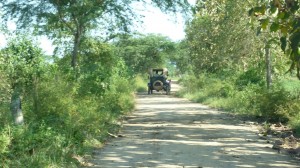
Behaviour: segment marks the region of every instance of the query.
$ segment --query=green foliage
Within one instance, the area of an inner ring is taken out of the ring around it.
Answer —
[[[300,134],[300,114],[299,113],[292,119],[291,120],[289,123],[291,127],[295,129],[296,134],[299,136]],[[300,110],[299,108],[298,111]]]
[[[118,51],[119,55],[124,59],[127,66],[128,66],[134,75],[139,73],[143,74],[147,73],[149,68],[158,67],[163,67],[166,65],[166,61],[170,54],[172,54],[175,47],[175,44],[171,40],[166,37],[158,35],[150,35],[152,34],[146,36],[130,37],[121,38],[117,43]]]
[[[81,76],[77,79],[81,81],[79,91],[78,89],[79,94],[84,95],[90,95],[86,93],[101,95],[104,91],[110,87],[110,77],[115,73],[120,73],[118,72],[114,72],[113,68],[117,65],[121,65],[116,58],[113,54],[112,46],[100,42],[94,39],[89,39],[89,41],[85,41],[83,46],[82,53],[83,57],[80,61],[81,66],[80,67]],[[124,70],[126,74],[126,70],[122,65],[120,71]]]
[[[265,82],[262,71],[257,68],[252,68],[240,74],[237,78],[235,84],[238,88],[242,89],[248,85],[251,84],[256,84],[260,86],[264,86],[265,84]]]
[[[3,82],[0,86],[0,90],[9,95],[11,90],[6,87],[6,83],[10,86],[11,81],[16,81],[23,87],[22,98],[22,109],[24,113],[25,125],[18,127],[11,124],[8,113],[9,111],[9,97],[0,99],[0,143],[0,159],[3,167],[79,167],[79,162],[72,157],[75,155],[83,155],[94,147],[99,146],[108,139],[108,133],[115,133],[120,127],[119,121],[122,116],[134,108],[134,101],[133,88],[134,83],[128,74],[128,70],[123,60],[115,56],[111,45],[101,43],[95,39],[91,39],[85,43],[89,46],[81,50],[82,54],[86,56],[79,60],[81,65],[76,72],[64,64],[68,57],[58,58],[54,63],[36,62],[32,63],[20,57],[31,56],[34,58],[43,58],[39,51],[27,43],[27,45],[14,45],[8,49],[1,50],[0,60],[10,61],[17,57],[20,61],[5,69],[0,69],[0,75],[4,75]],[[17,78],[6,76],[7,72],[18,72],[18,77],[25,80],[12,80]],[[18,47],[21,46],[22,51],[32,51],[32,55],[20,51]]]
[[[20,38],[22,39],[13,39],[9,42],[7,47],[3,49],[1,53],[3,61],[3,65],[10,85],[13,89],[16,87],[20,87],[31,86],[38,77],[40,77],[43,72],[43,62],[44,62],[41,49],[37,47],[32,43],[30,39]]]
[[[81,0],[75,1],[71,0],[59,1],[47,1],[31,0],[30,3],[26,0],[12,0],[10,1],[0,1],[3,11],[5,20],[13,19],[17,19],[18,28],[29,28],[34,27],[36,32],[41,34],[45,34],[58,41],[64,39],[71,39],[73,47],[71,58],[71,65],[74,69],[77,65],[79,48],[82,43],[82,39],[87,36],[87,33],[91,32],[96,33],[92,30],[101,30],[101,33],[107,34],[107,41],[123,32],[129,32],[132,24],[138,18],[136,13],[133,8],[133,3],[147,3],[148,1],[133,0],[131,1],[126,0],[110,1],[93,1]],[[165,12],[187,12],[190,6],[187,0],[167,0],[163,1],[151,0],[152,4]]]
[[[81,154],[93,146],[87,145],[90,140],[95,139],[103,143],[107,138],[108,132],[115,133],[120,127],[118,123],[119,118],[134,107],[133,95],[132,94],[133,89],[131,84],[126,76],[120,76],[118,73],[110,78],[110,88],[100,95],[89,92],[78,94],[79,83],[75,82],[68,82],[60,72],[53,73],[54,77],[50,77],[45,81],[41,81],[37,86],[38,98],[34,109],[34,99],[27,99],[23,100],[23,109],[25,112],[26,123],[28,123],[25,128],[18,128],[19,131],[10,135],[10,137],[6,136],[5,130],[0,131],[2,133],[1,140],[2,142],[1,150],[8,155],[2,155],[0,160],[4,160],[8,167],[19,167],[23,165],[42,167],[50,167],[56,164],[54,167],[66,167],[62,165],[72,166],[70,162],[77,163],[72,159],[72,155]],[[18,162],[14,162],[16,156],[23,156]]]
[[[6,75],[3,68],[2,70],[1,67],[4,67],[4,65],[0,63],[0,95],[1,95],[0,100],[0,126],[3,125],[10,123],[10,116],[6,114],[1,113],[1,112],[6,111],[4,112],[8,112],[10,111],[9,106],[10,103],[11,89],[9,82]],[[1,60],[1,55],[0,58]]]
[[[194,17],[192,21],[188,23],[186,31],[189,50],[188,64],[192,65],[192,70],[196,73],[202,72],[215,73],[219,73],[226,69],[246,69],[256,63],[251,61],[259,58],[258,52],[260,49],[262,44],[258,37],[255,36],[254,30],[249,27],[248,21],[243,18],[247,17],[246,9],[252,4],[246,3],[242,0],[227,0],[229,1],[216,0],[212,1],[204,1],[206,2],[198,1],[198,2]]]
[[[182,81],[184,88],[180,93],[180,96],[184,96],[195,101],[205,103],[211,106],[224,109],[238,113],[245,116],[258,117],[263,120],[275,122],[288,122],[295,128],[299,128],[297,116],[299,116],[298,95],[299,91],[295,90],[296,84],[290,79],[284,82],[277,80],[283,78],[283,73],[287,71],[286,63],[290,63],[283,53],[280,48],[287,54],[292,57],[292,65],[290,69],[297,68],[299,77],[299,59],[296,52],[299,47],[298,28],[299,23],[298,14],[299,1],[282,1],[278,0],[268,1],[247,1],[247,3],[241,0],[236,1],[232,0],[225,1],[221,0],[214,0],[210,1],[197,1],[192,21],[188,23],[186,31],[187,35],[186,44],[187,51],[182,50],[185,54],[175,59],[185,66],[179,68],[190,73]],[[270,52],[272,77],[274,82],[270,90],[266,90],[265,60],[263,56],[265,48],[269,48]],[[251,22],[249,25],[248,15],[258,18],[259,22]]]
[[[273,87],[272,90],[268,91],[269,90],[261,89],[262,90],[256,92],[256,94],[252,97],[251,104],[256,107],[257,115],[261,116],[266,118],[266,120],[275,122],[277,121],[286,122],[288,119],[288,114],[278,112],[279,108],[286,108],[287,104],[291,101],[289,92],[286,92],[283,88],[279,87]]]
[[[51,127],[47,126],[43,123],[37,123],[24,127],[13,127],[7,126],[3,129],[1,131],[2,134],[0,139],[6,146],[6,148],[1,148],[1,150],[6,149],[5,152],[1,153],[2,167],[29,167],[33,166],[38,167],[60,167],[54,161],[58,159],[61,165],[70,161],[67,160],[71,154],[72,150],[73,150],[68,140],[56,130]],[[76,167],[76,164],[69,164],[70,167]]]
[[[41,49],[36,46],[30,39],[21,36],[18,38],[12,38],[9,42],[7,46],[1,51],[0,56],[3,61],[3,66],[1,66],[3,73],[4,79],[3,77],[3,82],[8,90],[6,93],[9,98],[6,98],[1,104],[8,105],[8,101],[10,97],[12,102],[16,98],[22,96],[26,99],[31,98],[36,99],[36,86],[38,82],[42,77],[44,72],[44,67],[45,63],[43,55]]]
[[[209,99],[216,97],[220,97],[225,98],[232,97],[234,93],[234,88],[230,82],[228,81],[221,80],[214,75],[203,73],[196,77],[193,75],[187,75],[182,81],[182,82],[185,87],[179,94],[183,95],[186,94],[190,98],[197,102],[203,102],[210,101]]]
[[[0,141],[0,154],[3,155],[7,153],[9,153],[9,146],[11,143],[12,138],[10,136],[10,128],[8,127],[6,128],[5,128],[1,130]]]
[[[300,43],[300,34],[299,27],[300,29],[299,8],[300,5],[298,0],[289,0],[285,1],[277,0],[273,0],[271,1],[261,2],[258,6],[254,7],[249,10],[249,14],[252,20],[260,20],[260,25],[259,29],[261,28],[270,32],[280,32],[277,34],[281,37],[277,39],[280,43],[281,48],[290,58],[291,62],[290,71],[297,68],[297,76],[300,80],[300,68],[299,59],[300,55],[299,51]],[[272,39],[268,39],[271,41]]]
[[[147,92],[148,87],[147,87],[148,85],[147,84],[149,79],[145,78],[145,74],[144,76],[140,74],[138,74],[135,78],[135,85],[136,89],[135,87],[136,92]]]
[[[191,70],[191,66],[190,61],[191,61],[189,57],[189,49],[188,45],[187,40],[182,40],[182,41],[175,44],[174,51],[173,53],[169,55],[170,64],[169,65],[173,67],[171,68],[168,67],[168,69],[170,69],[174,68],[173,76],[177,76],[185,73]],[[175,64],[175,68],[174,66]]]
[[[233,76],[221,79],[218,75],[212,74],[200,74],[197,78],[193,75],[184,77],[182,83],[185,87],[180,93],[180,95],[188,98],[194,101],[208,104],[213,107],[224,109],[246,116],[258,118],[270,122],[277,122],[288,123],[296,129],[299,128],[299,108],[299,90],[299,84],[291,86],[285,86],[291,83],[284,82],[275,82],[269,91],[259,82],[245,82],[242,77],[248,76],[250,77],[254,74],[254,79],[256,79],[256,73],[245,72],[245,74],[240,74],[236,77],[232,72]],[[243,87],[242,87],[236,83],[243,83]],[[287,81],[291,82],[291,80]]]

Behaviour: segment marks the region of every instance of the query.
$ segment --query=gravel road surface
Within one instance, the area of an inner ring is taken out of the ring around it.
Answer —
[[[257,135],[258,130],[256,125],[238,120],[224,112],[212,109],[207,106],[191,102],[185,99],[180,98],[176,98],[171,95],[166,95],[162,93],[155,93],[152,95],[142,94],[137,94],[136,101],[136,109],[130,116],[126,117],[119,137],[115,138],[104,147],[96,150],[91,162],[94,165],[89,167],[106,168],[129,167],[141,167],[181,168],[220,167],[228,168],[239,167],[260,167],[264,168],[268,167],[272,168],[276,167],[280,168],[285,167],[300,167],[300,162],[288,155],[282,154],[272,148],[272,143],[268,143]],[[173,89],[178,86],[174,84]]]

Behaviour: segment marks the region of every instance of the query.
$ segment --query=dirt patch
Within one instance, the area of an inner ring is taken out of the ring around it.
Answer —
[[[229,167],[227,168],[237,167],[300,167],[300,161],[290,156],[273,149],[273,144],[258,136],[260,132],[257,124],[250,122],[244,122],[233,117],[224,112],[212,109],[204,105],[193,103],[185,99],[165,95],[157,92],[150,96],[145,93],[137,95],[137,106],[135,112],[124,121],[122,129],[119,136],[117,136],[102,149],[95,150],[94,156],[89,160],[93,165],[92,167],[108,168],[115,167],[181,167]]]
[[[275,124],[271,124],[267,125],[266,124],[262,124],[258,127],[259,131],[258,135],[260,139],[266,140],[266,143],[271,143],[273,144],[272,149],[277,150],[278,153],[284,153],[289,155],[295,158],[295,159],[300,160],[300,141],[299,137],[295,137],[293,131],[288,127],[279,123]]]

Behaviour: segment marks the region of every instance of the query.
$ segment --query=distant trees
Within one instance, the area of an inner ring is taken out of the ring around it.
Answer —
[[[146,73],[149,68],[154,67],[158,67],[165,66],[170,54],[174,52],[175,48],[175,43],[166,37],[158,35],[153,35],[149,35],[133,36],[125,37],[121,38],[116,44],[119,56],[123,58],[127,66],[135,73]]]
[[[165,12],[185,12],[189,7],[187,0],[116,0],[47,0],[43,1],[35,0],[0,0],[1,12],[2,19],[16,21],[17,28],[6,46],[0,49],[0,157],[2,167],[21,167],[25,165],[39,167],[51,166],[58,167],[75,167],[82,166],[73,156],[82,155],[89,150],[107,141],[108,133],[116,133],[120,127],[119,122],[122,116],[134,108],[134,91],[135,81],[129,73],[129,69],[137,73],[146,69],[150,66],[158,66],[164,64],[168,54],[172,51],[174,44],[167,38],[155,35],[123,38],[120,34],[126,36],[136,19],[134,9],[134,3],[149,3],[158,7]],[[31,37],[42,34],[47,35],[60,47],[55,53],[51,60],[47,60],[41,49],[36,46]],[[21,127],[13,125],[8,114],[10,108],[15,124],[26,123]],[[26,38],[19,34],[24,34],[25,30]],[[100,32],[101,36],[94,36]],[[111,38],[117,38],[113,40],[108,43]]]
[[[117,0],[119,1],[109,0],[102,1],[97,0],[93,1],[87,0],[49,0],[45,1],[33,0],[10,0],[12,1],[1,0],[0,3],[4,12],[4,17],[7,19],[17,19],[18,27],[21,28],[33,28],[38,32],[49,35],[49,37],[57,39],[67,38],[71,38],[73,42],[71,65],[74,69],[78,63],[78,51],[83,38],[90,30],[96,30],[104,34],[107,33],[108,38],[112,38],[120,32],[129,32],[132,24],[137,18],[133,8],[133,3],[141,2],[145,3],[148,1],[132,0]],[[152,4],[158,7],[165,12],[176,12],[178,11],[183,12],[189,10],[189,4],[187,0],[151,0]]]

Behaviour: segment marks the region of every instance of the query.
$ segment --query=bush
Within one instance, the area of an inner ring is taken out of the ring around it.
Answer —
[[[186,76],[182,79],[182,83],[185,87],[181,90],[179,95],[190,99],[197,102],[202,102],[211,106],[224,109],[248,116],[257,117],[270,122],[290,122],[294,128],[298,128],[297,123],[298,125],[297,115],[299,117],[300,105],[298,105],[299,97],[297,93],[289,86],[289,90],[285,89],[288,87],[282,85],[282,82],[273,83],[272,89],[268,90],[261,84],[264,82],[251,71],[241,75],[235,80],[235,76],[224,78],[220,78],[215,75],[205,74],[201,74],[197,77],[193,76]],[[248,75],[252,79],[246,79]],[[292,87],[296,86],[294,83]]]
[[[292,128],[295,130],[296,134],[296,135],[300,136],[300,115],[299,111],[300,109],[298,109],[298,113],[290,120],[289,124],[291,127]]]
[[[291,99],[290,94],[280,87],[275,87],[275,86],[269,91],[265,89],[261,89],[253,98],[251,104],[255,105],[258,109],[257,110],[259,114],[259,116],[265,117],[267,119],[265,120],[276,122],[278,121],[285,122],[288,120],[288,114],[282,113],[278,113],[279,108],[286,108],[288,103],[292,100]]]
[[[248,85],[251,84],[262,86],[266,85],[265,84],[265,82],[262,72],[254,68],[252,68],[245,72],[242,72],[237,78],[235,82],[235,86],[239,89],[241,90]]]
[[[76,167],[76,165],[71,163],[70,158],[72,151],[71,143],[67,140],[65,136],[61,134],[51,127],[46,126],[43,122],[39,124],[32,125],[27,125],[24,127],[11,126],[7,126],[5,129],[1,130],[2,135],[0,139],[7,145],[5,151],[1,153],[0,159],[2,160],[2,166],[5,167],[61,167],[58,165],[66,165],[67,162],[69,167]],[[4,138],[7,141],[3,141]]]
[[[8,102],[5,108],[0,109],[1,118],[6,120],[6,122],[2,122],[1,126],[6,126],[0,132],[0,159],[4,167],[77,167],[79,163],[71,157],[74,155],[83,154],[88,151],[93,147],[98,146],[107,140],[108,132],[113,133],[119,130],[120,126],[118,122],[120,118],[134,107],[133,84],[125,74],[121,74],[121,68],[113,72],[111,76],[107,76],[106,82],[109,86],[100,94],[98,92],[84,92],[81,86],[82,80],[91,80],[87,78],[78,78],[81,80],[71,80],[68,74],[64,74],[59,71],[53,71],[46,76],[35,85],[36,98],[29,92],[24,93],[22,102],[25,121],[26,125],[19,127],[9,126],[10,122],[5,118],[3,109],[9,109]],[[98,85],[94,81],[91,85]],[[86,86],[90,82],[84,82]],[[90,143],[95,143],[94,146]]]
[[[134,94],[133,96],[134,82],[129,77],[127,68],[122,60],[114,54],[112,45],[104,44],[98,41],[92,40],[82,44],[84,48],[80,49],[79,54],[85,55],[78,59],[79,66],[74,70],[69,65],[70,55],[65,55],[62,59],[58,58],[50,64],[43,59],[44,57],[40,49],[28,46],[26,41],[21,47],[17,48],[13,46],[8,50],[1,51],[0,56],[0,92],[1,96],[0,101],[0,162],[2,167],[75,167],[79,166],[79,162],[72,157],[75,155],[82,155],[93,147],[99,146],[107,140],[108,132],[114,133],[120,128],[119,121],[121,117],[134,108]],[[22,98],[22,109],[25,121],[24,125],[16,126],[12,124],[11,116],[9,115],[11,91],[16,84],[20,85],[20,95]],[[4,51],[8,51],[4,58],[3,55]]]
[[[136,92],[147,92],[148,88],[148,79],[144,77],[143,76],[142,74],[138,74],[135,78],[135,88]]]
[[[197,77],[196,77],[192,75],[185,75],[181,82],[184,86],[184,89],[180,91],[179,95],[183,96],[184,95],[194,101],[199,102],[204,102],[210,98],[217,97],[227,98],[232,96],[234,93],[234,88],[230,81],[222,80],[212,75],[208,74],[201,74]]]

